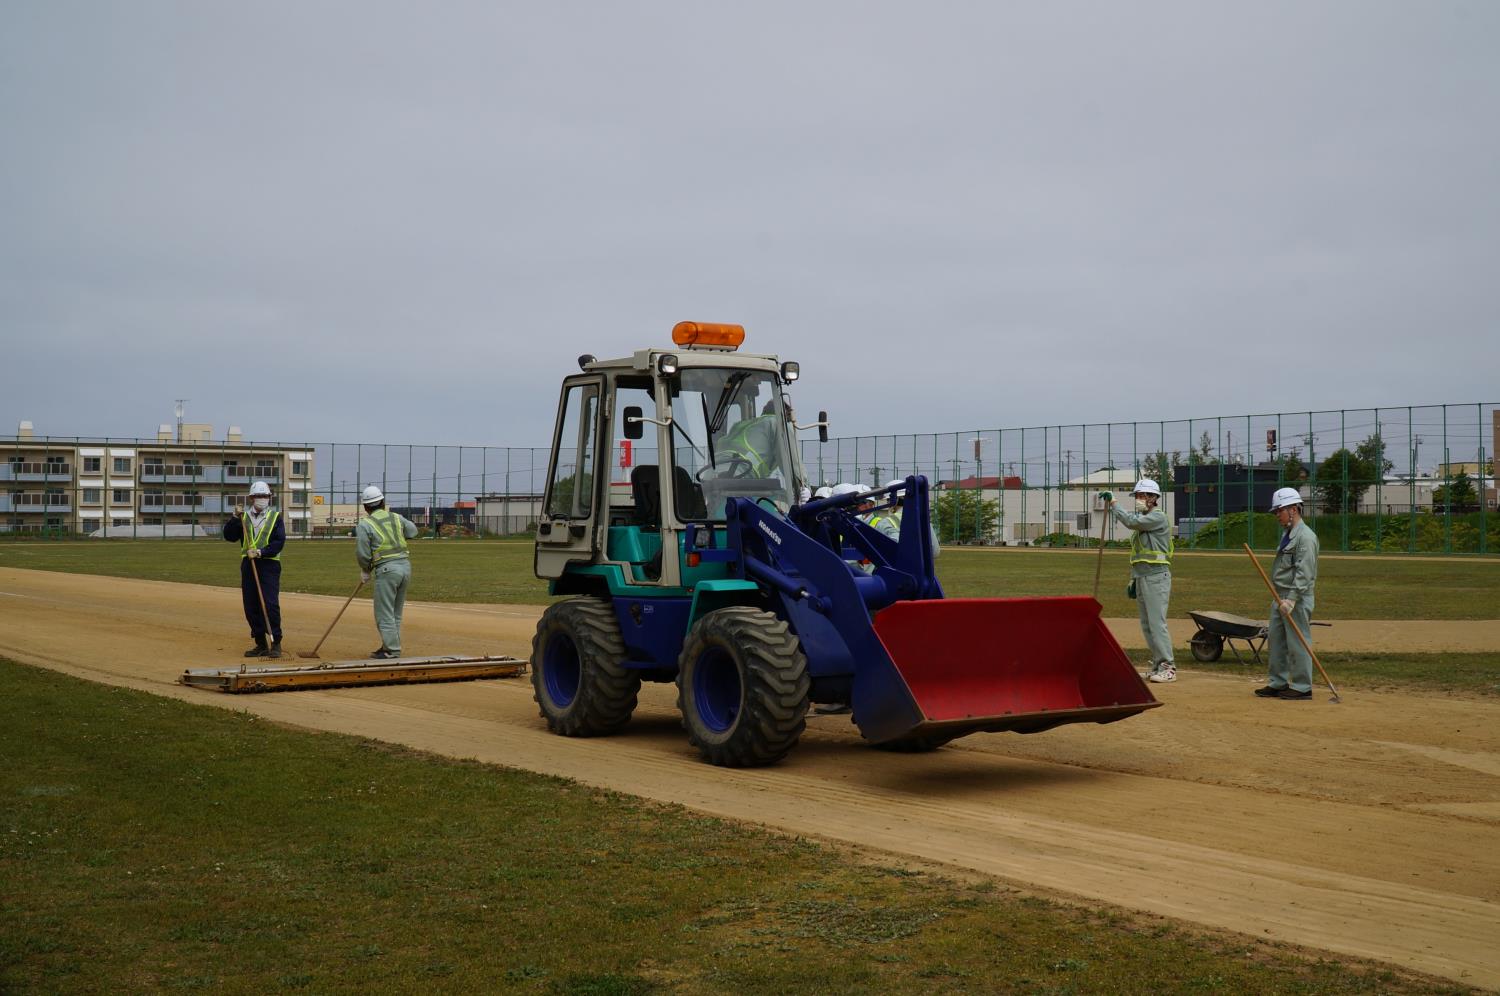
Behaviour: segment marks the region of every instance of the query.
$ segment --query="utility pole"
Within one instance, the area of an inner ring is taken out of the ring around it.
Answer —
[[[175,425],[175,441],[180,444],[182,441],[183,420],[185,411],[185,404],[189,399],[176,399],[174,410],[176,422]]]

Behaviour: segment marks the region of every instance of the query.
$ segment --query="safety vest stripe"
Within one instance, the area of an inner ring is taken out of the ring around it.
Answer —
[[[382,509],[369,515],[367,520],[375,532],[378,542],[372,551],[371,558],[372,564],[393,560],[410,558],[403,530],[394,514],[387,509]]]
[[[1141,546],[1142,533],[1132,533],[1131,540],[1131,550],[1132,554],[1130,563],[1157,564],[1170,566],[1172,556],[1175,551],[1175,541],[1169,536],[1167,550],[1146,549]]]
[[[248,550],[252,547],[264,549],[268,546],[275,522],[279,515],[279,510],[271,509],[267,515],[259,530],[254,529],[248,513],[243,516],[241,545],[242,559],[248,556]],[[279,552],[276,556],[260,559],[280,560]]]

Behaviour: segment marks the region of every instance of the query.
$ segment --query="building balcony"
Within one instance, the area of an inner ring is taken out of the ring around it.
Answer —
[[[71,465],[40,462],[24,462],[0,464],[0,481],[71,481],[73,477]]]
[[[216,514],[224,511],[224,499],[218,495],[168,495],[142,495],[139,506],[142,513],[195,513]]]
[[[240,467],[223,467],[224,483],[229,484],[243,484],[247,486],[254,481],[262,480],[270,484],[276,484],[281,482],[281,470],[274,468]]]
[[[26,494],[0,495],[0,512],[23,513],[56,513],[69,512],[72,507],[70,495]]]
[[[140,475],[142,483],[188,484],[197,483],[219,484],[224,482],[226,468],[219,466],[204,467],[189,465],[176,465],[142,464]]]

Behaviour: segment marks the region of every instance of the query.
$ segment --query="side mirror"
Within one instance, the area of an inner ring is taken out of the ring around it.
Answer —
[[[623,434],[626,439],[635,440],[642,439],[644,434],[644,422],[642,418],[642,409],[638,406],[626,406],[623,411]]]
[[[829,437],[828,430],[828,414],[826,410],[819,412],[819,438],[820,442],[826,443]]]

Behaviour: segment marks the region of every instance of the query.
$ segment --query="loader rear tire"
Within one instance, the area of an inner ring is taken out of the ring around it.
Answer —
[[[876,749],[898,753],[922,753],[934,751],[946,745],[956,738],[952,735],[934,734],[933,735],[905,737],[870,745]]]
[[[709,613],[691,627],[679,659],[678,704],[690,741],[707,761],[719,766],[742,767],[769,765],[781,759],[794,748],[804,729],[811,683],[799,640],[784,621],[770,613],[749,607],[730,607]]]
[[[637,703],[640,675],[624,666],[626,651],[613,608],[602,599],[583,597],[557,603],[547,608],[538,624],[532,647],[531,672],[535,700],[551,732],[566,736],[585,737],[615,733],[627,724]]]

